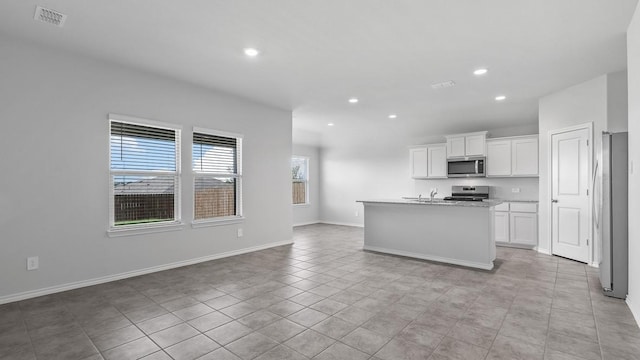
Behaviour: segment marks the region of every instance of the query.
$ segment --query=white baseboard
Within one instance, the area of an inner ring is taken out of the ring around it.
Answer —
[[[635,298],[631,298],[631,296],[627,295],[626,302],[634,317],[637,325],[640,327],[640,304],[636,304],[634,301]]]
[[[363,228],[364,226],[363,224],[353,223],[334,222],[326,221],[321,221],[319,222],[323,224],[334,225],[345,226],[358,227]]]
[[[276,242],[257,246],[235,250],[177,262],[112,275],[69,283],[20,293],[3,296],[0,297],[0,305],[8,303],[46,295],[75,289],[109,282],[152,273],[218,259],[233,256],[280,246],[293,244],[293,240],[286,240],[284,241]]]
[[[463,266],[477,268],[485,270],[492,270],[494,266],[493,262],[487,264],[456,259],[452,259],[443,257],[410,252],[392,249],[389,249],[371,246],[364,245],[363,249],[366,250],[403,256],[439,262]]]
[[[552,255],[551,251],[547,249],[544,249],[537,247],[536,246],[535,250],[540,253],[548,255]]]
[[[317,224],[322,222],[319,220],[315,220],[317,221],[313,221],[300,223],[293,224],[293,227],[303,226]]]

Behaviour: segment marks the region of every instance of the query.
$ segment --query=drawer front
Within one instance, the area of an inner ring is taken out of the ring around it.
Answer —
[[[495,206],[495,211],[505,211],[505,212],[509,211],[509,204],[508,202],[504,202],[500,204]]]
[[[510,211],[515,212],[537,213],[537,203],[522,203],[512,202],[514,203],[510,203]]]

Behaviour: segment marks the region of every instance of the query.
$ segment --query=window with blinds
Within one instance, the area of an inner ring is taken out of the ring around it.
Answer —
[[[111,191],[110,202],[111,208],[110,215],[112,228],[147,227],[170,222],[178,222],[180,218],[179,206],[180,146],[180,129],[169,126],[150,125],[138,118],[139,122],[131,119],[123,120],[110,116],[110,165]]]
[[[217,132],[194,128],[192,154],[194,178],[194,221],[217,220],[241,216],[241,182],[242,178],[241,167],[241,147],[242,139],[241,135]]]
[[[293,156],[291,161],[292,171],[292,202],[294,205],[307,204],[309,203],[308,185],[308,177],[309,157]]]

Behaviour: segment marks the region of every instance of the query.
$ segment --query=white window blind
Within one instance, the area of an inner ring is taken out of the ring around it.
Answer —
[[[175,222],[179,221],[179,178],[180,160],[179,151],[180,130],[176,128],[153,126],[135,122],[110,119],[110,139],[111,209],[110,215],[112,228],[133,227],[149,227],[160,223]]]
[[[239,135],[227,134],[222,135],[207,131],[194,130],[192,151],[194,178],[194,220],[217,219],[241,216],[241,147],[242,139]]]

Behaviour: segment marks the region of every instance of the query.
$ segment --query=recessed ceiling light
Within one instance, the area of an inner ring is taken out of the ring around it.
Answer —
[[[391,114],[387,117],[390,119],[396,119],[397,117],[397,115],[395,114]]]
[[[348,101],[348,102],[353,104],[358,103],[359,100],[356,98],[350,98]]]
[[[476,69],[473,73],[475,75],[483,75],[487,73],[488,71],[488,69],[484,68],[478,68],[480,69]]]
[[[253,48],[245,48],[244,51],[245,55],[249,56],[250,57],[256,57],[260,53],[257,49]]]
[[[329,123],[326,125],[330,126],[334,126],[334,123]]]
[[[495,99],[497,101],[502,101],[506,99],[506,96],[502,95],[498,95],[500,96],[496,96]]]

